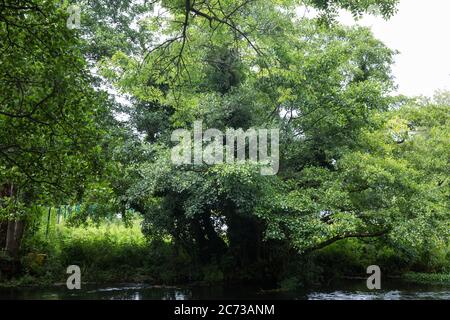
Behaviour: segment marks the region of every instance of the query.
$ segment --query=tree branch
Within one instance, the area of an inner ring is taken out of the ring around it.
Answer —
[[[308,248],[302,252],[305,254],[322,249],[338,241],[350,238],[374,238],[383,236],[390,232],[390,229],[385,229],[385,230],[369,233],[361,233],[347,234],[336,236],[316,245]]]

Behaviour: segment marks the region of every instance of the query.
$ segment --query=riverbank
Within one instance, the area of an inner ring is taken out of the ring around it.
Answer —
[[[410,272],[405,274],[400,278],[403,280],[410,283],[423,284],[428,284],[439,285],[450,286],[450,273],[416,273]]]

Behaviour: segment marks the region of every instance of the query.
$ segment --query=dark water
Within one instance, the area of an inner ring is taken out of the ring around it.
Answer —
[[[366,288],[365,281],[347,281],[318,289],[290,291],[265,291],[260,288],[248,286],[170,287],[154,286],[139,284],[104,285],[98,286],[84,285],[81,290],[70,291],[63,286],[47,288],[16,288],[10,289],[0,288],[0,299],[31,299],[48,300],[71,299],[82,299],[157,300],[238,299],[245,299],[304,300],[450,300],[450,286],[415,285],[399,282],[384,283],[382,290],[371,291]]]

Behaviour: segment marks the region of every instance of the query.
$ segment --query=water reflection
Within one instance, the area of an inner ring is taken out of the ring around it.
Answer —
[[[420,286],[402,283],[389,283],[380,291],[370,291],[365,288],[365,283],[357,281],[339,283],[329,287],[311,290],[285,291],[264,291],[257,287],[242,286],[236,287],[217,286],[189,287],[176,287],[154,286],[142,284],[131,284],[107,286],[101,286],[85,285],[78,291],[70,291],[63,287],[41,288],[26,288],[0,289],[0,299],[37,299],[48,300],[71,299],[84,299],[93,300],[97,299],[120,300],[181,300],[204,299],[255,299],[262,300],[266,299],[309,300],[450,300],[450,288],[443,286]]]
[[[430,292],[410,292],[394,291],[383,293],[351,292],[347,292],[338,291],[330,293],[313,293],[308,295],[309,300],[450,300],[450,291]]]

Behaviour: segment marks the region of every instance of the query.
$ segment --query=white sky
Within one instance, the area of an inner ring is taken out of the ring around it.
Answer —
[[[450,0],[401,0],[398,13],[388,21],[380,17],[367,16],[357,22],[358,24],[370,27],[376,37],[384,42],[387,46],[400,52],[397,56],[393,71],[398,87],[398,93],[412,96],[421,95],[432,96],[437,89],[445,89],[450,90]],[[345,24],[350,25],[355,23],[351,15],[346,13],[342,13],[339,20]]]

